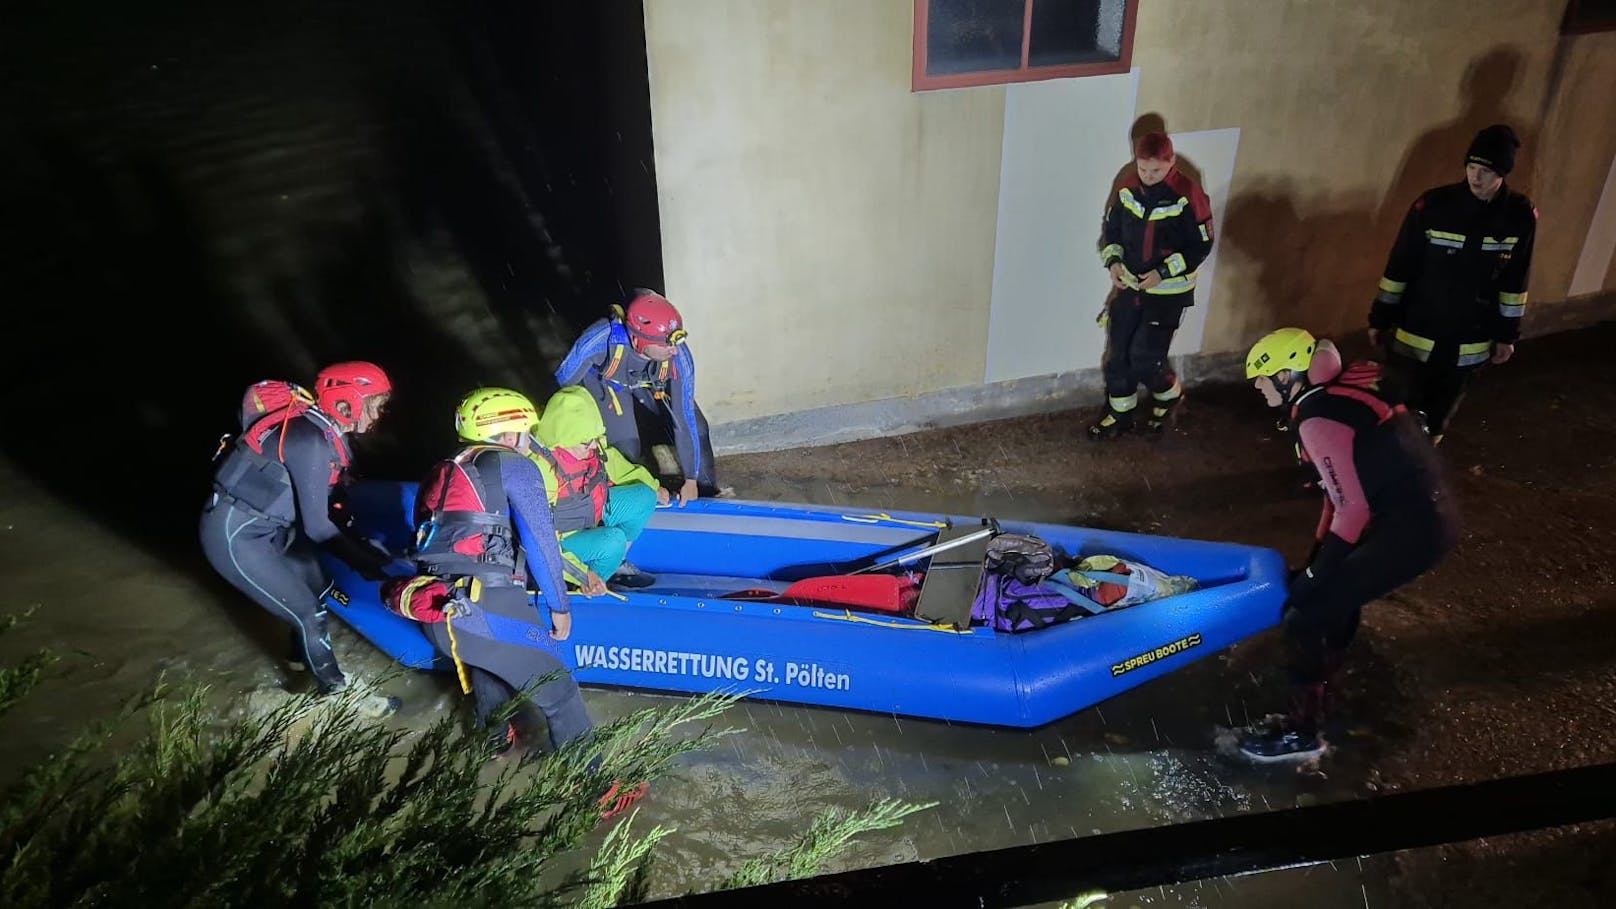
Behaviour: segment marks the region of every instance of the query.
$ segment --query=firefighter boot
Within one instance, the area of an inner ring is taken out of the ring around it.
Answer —
[[[1122,434],[1131,431],[1134,425],[1134,411],[1137,405],[1137,393],[1124,396],[1109,395],[1107,402],[1107,410],[1098,421],[1088,427],[1087,434],[1092,441],[1104,441],[1116,438]]]
[[[1131,412],[1119,413],[1108,408],[1106,413],[1097,421],[1088,427],[1087,432],[1090,439],[1094,441],[1103,441],[1113,439],[1133,430],[1133,416]]]
[[[1143,427],[1150,433],[1159,434],[1164,432],[1175,409],[1183,402],[1183,387],[1175,378],[1172,385],[1165,391],[1152,393],[1152,410]]]

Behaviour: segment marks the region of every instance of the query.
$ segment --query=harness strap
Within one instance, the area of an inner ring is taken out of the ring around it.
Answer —
[[[245,512],[255,518],[266,522],[278,527],[289,527],[293,526],[292,522],[268,514],[252,506],[215,485],[213,494],[218,500],[227,504],[234,508]]]

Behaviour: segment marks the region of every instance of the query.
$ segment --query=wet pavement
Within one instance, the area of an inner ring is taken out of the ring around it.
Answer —
[[[34,613],[0,641],[0,660],[48,645],[65,656],[54,678],[1,722],[0,781],[165,677],[211,684],[221,710],[263,709],[290,680],[280,668],[281,627],[215,578],[196,550],[193,527],[215,440],[246,383],[361,355],[383,360],[401,382],[395,412],[362,467],[409,478],[451,444],[442,416],[467,386],[493,380],[542,392],[554,361],[621,283],[657,283],[655,220],[621,207],[632,197],[655,208],[648,135],[605,136],[596,71],[573,63],[617,60],[576,22],[480,22],[462,6],[345,0],[261,10],[184,0],[158,9],[122,4],[85,18],[71,5],[31,4],[0,33],[7,89],[0,101],[6,300],[25,311],[0,397],[0,535],[5,573],[0,613]],[[1371,608],[1349,666],[1338,748],[1314,773],[1250,769],[1216,753],[1214,731],[1279,706],[1275,642],[1266,635],[1040,730],[1008,731],[760,703],[738,706],[729,719],[747,731],[687,763],[644,802],[644,819],[678,827],[659,852],[656,892],[680,893],[794,839],[814,811],[892,796],[941,804],[847,853],[839,869],[1612,760],[1616,629],[1616,449],[1609,426],[1616,390],[1608,362],[1616,324],[1525,342],[1513,363],[1483,373],[1443,448],[1466,519],[1463,545],[1439,570]],[[743,497],[990,515],[1274,546],[1296,561],[1307,551],[1318,499],[1299,490],[1289,447],[1249,389],[1195,387],[1169,435],[1096,446],[1081,439],[1088,413],[1062,413],[820,448],[721,458],[721,478]],[[1616,905],[1616,832],[1607,824],[1117,896],[1110,906]],[[460,704],[445,678],[411,675],[389,684],[407,703],[397,722],[418,729]],[[662,701],[660,695],[589,689],[588,706],[600,718]],[[387,659],[339,628],[343,664],[369,676],[388,671]],[[56,401],[99,401],[117,391],[115,414],[87,428],[65,417]],[[613,157],[634,180],[611,183],[599,162]]]
[[[1314,772],[1246,767],[1218,753],[1215,732],[1280,706],[1275,640],[1267,634],[1044,728],[1016,731],[759,702],[743,703],[728,718],[746,731],[686,763],[647,798],[642,816],[679,829],[661,848],[654,885],[664,895],[703,886],[745,859],[788,844],[819,809],[857,807],[886,796],[940,803],[896,830],[870,836],[835,868],[865,866],[1611,760],[1616,750],[1608,733],[1616,676],[1608,649],[1616,627],[1616,538],[1608,518],[1616,488],[1616,456],[1603,423],[1616,389],[1589,369],[1616,338],[1616,323],[1524,344],[1516,363],[1483,376],[1444,448],[1465,514],[1465,542],[1446,565],[1370,609],[1349,667],[1337,748]],[[1169,436],[1096,445],[1079,439],[1085,413],[1064,413],[829,447],[721,458],[723,479],[745,497],[1049,520],[1274,546],[1295,560],[1306,551],[1318,501],[1298,490],[1286,440],[1244,387],[1197,388]],[[58,675],[7,719],[0,765],[15,770],[168,673],[170,680],[207,682],[224,709],[263,709],[290,680],[278,664],[281,628],[212,577],[194,549],[163,549],[105,526],[56,498],[8,463],[0,490],[8,569],[0,612],[35,612],[0,644],[3,659],[45,645],[66,653]],[[1594,905],[1612,882],[1594,858],[1613,849],[1608,825],[1135,893],[1121,904],[1194,906],[1450,904],[1449,895],[1526,885],[1537,859],[1569,889],[1557,905]],[[457,705],[446,677],[413,674],[389,684],[407,703],[398,723],[419,728]],[[601,719],[672,696],[589,688],[585,699]],[[342,628],[335,635],[345,666],[373,676],[388,671],[386,659]],[[1525,421],[1530,401],[1553,419]],[[1489,881],[1495,871],[1528,870]]]

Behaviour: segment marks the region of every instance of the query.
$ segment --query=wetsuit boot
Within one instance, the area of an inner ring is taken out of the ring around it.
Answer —
[[[1293,693],[1291,710],[1287,715],[1275,722],[1259,724],[1241,735],[1238,744],[1239,751],[1248,759],[1261,763],[1307,760],[1321,755],[1325,749],[1325,743],[1319,731],[1326,694],[1326,686],[1323,682],[1299,687]]]

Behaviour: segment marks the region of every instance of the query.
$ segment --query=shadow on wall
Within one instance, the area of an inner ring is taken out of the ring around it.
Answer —
[[[1367,313],[1380,266],[1361,253],[1372,233],[1374,202],[1368,194],[1335,196],[1301,188],[1295,181],[1280,178],[1252,181],[1229,201],[1220,240],[1225,254],[1234,259],[1234,273],[1247,276],[1239,291],[1239,306],[1231,308],[1230,329],[1244,346],[1277,327],[1295,325],[1332,336],[1342,331],[1357,332]]]
[[[1507,106],[1510,94],[1515,90],[1523,64],[1522,54],[1515,48],[1501,45],[1475,58],[1468,66],[1459,87],[1463,108],[1457,117],[1426,130],[1410,144],[1376,216],[1374,237],[1381,243],[1382,256],[1389,249],[1404,216],[1417,197],[1427,189],[1464,180],[1464,158],[1475,133],[1492,123],[1508,123],[1523,141],[1514,170],[1507,179],[1511,186],[1530,195],[1537,137],[1530,122]]]
[[[1409,207],[1424,190],[1463,179],[1463,157],[1476,131],[1493,122],[1509,122],[1523,139],[1523,149],[1509,183],[1525,190],[1530,180],[1530,151],[1533,140],[1522,121],[1511,116],[1504,106],[1517,81],[1523,59],[1517,50],[1500,46],[1471,62],[1460,86],[1464,108],[1458,117],[1426,130],[1409,144],[1401,164],[1379,201],[1364,195],[1332,195],[1307,188],[1292,180],[1271,178],[1243,184],[1230,201],[1219,241],[1235,255],[1234,273],[1255,276],[1241,285],[1241,306],[1231,314],[1231,330],[1243,345],[1278,326],[1297,325],[1350,342],[1363,332],[1385,258]]]

